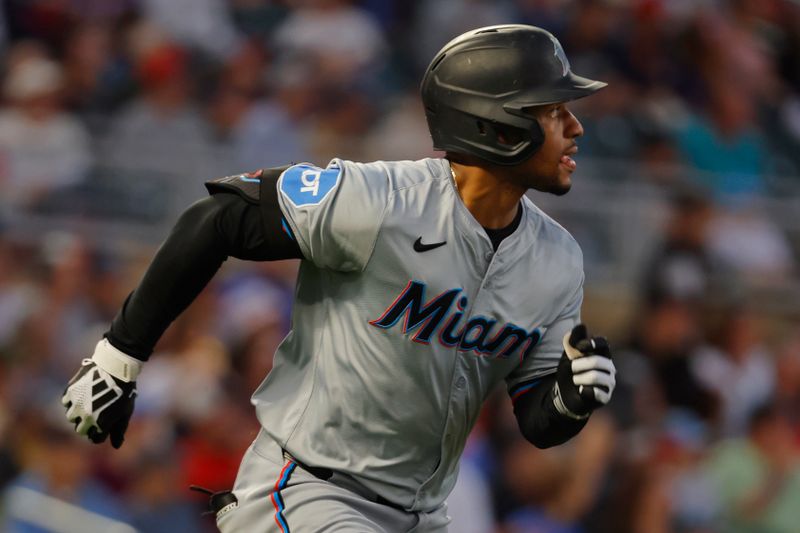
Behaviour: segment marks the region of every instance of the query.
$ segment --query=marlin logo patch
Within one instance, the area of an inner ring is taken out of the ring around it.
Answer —
[[[385,329],[395,327],[402,318],[401,332],[405,334],[414,333],[410,340],[422,344],[429,344],[433,340],[446,347],[457,347],[459,351],[471,351],[478,355],[505,358],[517,354],[521,360],[530,354],[543,335],[539,328],[530,331],[511,323],[506,323],[498,327],[498,320],[476,314],[467,320],[463,320],[468,306],[468,299],[461,288],[450,289],[427,301],[425,299],[426,284],[419,281],[411,281],[379,318],[368,322],[374,326]]]
[[[555,37],[551,35],[548,35],[554,47],[554,54],[560,62],[562,66],[562,77],[567,75],[570,71],[570,64],[562,47]]]

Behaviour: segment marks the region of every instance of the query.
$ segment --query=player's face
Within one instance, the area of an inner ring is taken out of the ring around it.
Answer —
[[[572,157],[578,150],[576,142],[577,137],[583,135],[583,127],[577,119],[567,108],[565,104],[560,103],[540,107],[533,111],[539,122],[544,133],[544,142],[538,151],[527,161],[521,165],[521,169],[527,176],[526,185],[530,188],[559,195],[567,194],[571,187],[571,175],[576,168],[576,164]]]

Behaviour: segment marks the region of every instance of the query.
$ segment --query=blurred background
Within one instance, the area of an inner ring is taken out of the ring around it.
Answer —
[[[361,160],[433,157],[417,84],[432,54],[451,38],[473,27],[513,21],[544,26],[560,38],[577,73],[610,82],[608,89],[571,107],[585,126],[572,193],[562,199],[535,194],[531,197],[572,232],[584,250],[587,277],[584,319],[614,345],[620,381],[610,406],[594,415],[583,433],[565,446],[541,452],[521,439],[503,387],[491,398],[467,448],[458,485],[450,500],[453,532],[498,533],[800,532],[800,129],[800,2],[783,0],[5,0],[0,7],[0,532],[211,532],[214,522],[200,516],[206,499],[187,490],[191,482],[217,491],[231,487],[241,455],[258,430],[248,396],[271,368],[272,352],[288,329],[296,264],[228,262],[206,291],[168,331],[141,377],[137,409],[122,450],[90,445],[73,436],[60,408],[60,393],[81,359],[88,356],[181,210],[204,195],[204,180],[304,160],[323,166],[333,156]]]

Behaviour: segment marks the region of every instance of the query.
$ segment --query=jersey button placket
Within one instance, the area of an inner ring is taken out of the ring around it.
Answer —
[[[480,291],[486,290],[491,288],[491,274],[493,263],[495,256],[494,251],[490,250],[484,253],[484,257],[487,263],[484,276],[481,284]]]

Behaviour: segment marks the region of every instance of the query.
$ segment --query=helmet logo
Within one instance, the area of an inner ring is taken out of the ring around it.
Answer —
[[[567,75],[570,70],[570,65],[565,53],[562,47],[556,38],[552,35],[548,35],[553,44],[554,48],[554,54],[560,62],[562,66],[562,77]]]

